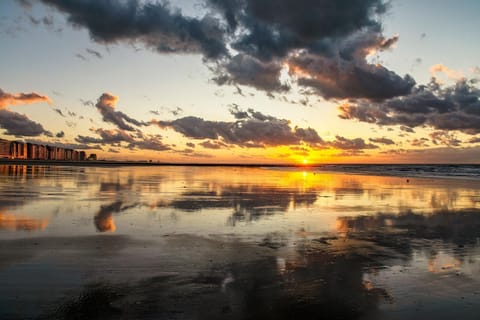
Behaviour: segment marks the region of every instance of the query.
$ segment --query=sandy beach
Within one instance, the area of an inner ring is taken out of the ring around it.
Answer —
[[[480,312],[480,250],[478,240],[480,232],[480,187],[470,180],[396,177],[322,172],[304,169],[221,167],[214,169],[199,167],[126,167],[2,166],[0,188],[0,319],[319,319],[449,319],[453,318],[472,319]]]

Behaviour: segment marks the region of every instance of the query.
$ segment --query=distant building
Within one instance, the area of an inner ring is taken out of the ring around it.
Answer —
[[[27,143],[16,141],[9,141],[4,139],[0,139],[0,159],[8,159],[41,160],[57,160],[78,161],[82,161],[86,160],[86,155],[85,151],[79,151],[72,149],[67,149],[60,147],[31,143]],[[97,160],[96,154],[91,154],[87,160]]]
[[[71,149],[64,149],[65,156],[65,160],[69,160],[69,161],[73,160],[73,150]]]
[[[96,161],[97,159],[97,155],[95,154],[90,154],[88,158],[87,159],[87,160],[92,161]]]
[[[27,143],[27,159],[36,159],[37,151],[37,144]]]
[[[38,145],[36,157],[36,159],[42,160],[46,160],[47,158],[47,153],[46,146],[42,145]]]
[[[11,155],[12,159],[27,159],[27,144],[22,142],[12,142],[11,145]]]
[[[11,158],[11,153],[10,155],[11,147],[11,142],[7,140],[1,139],[0,140],[0,158]]]
[[[48,146],[46,147],[47,149],[47,160],[56,160],[56,147],[52,146]]]

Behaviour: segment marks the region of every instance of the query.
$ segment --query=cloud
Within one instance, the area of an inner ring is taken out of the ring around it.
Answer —
[[[170,111],[170,112],[173,116],[177,116],[183,113],[183,109],[179,107],[174,108],[176,109]]]
[[[101,53],[95,50],[88,48],[86,48],[85,51],[91,55],[94,56],[99,59],[102,59],[103,57]]]
[[[79,58],[80,60],[85,61],[87,60],[86,57],[81,54],[77,53],[76,55],[75,53],[75,57]]]
[[[203,0],[204,16],[186,16],[166,2],[77,0],[42,0],[65,14],[72,25],[87,29],[95,42],[108,44],[122,42],[130,44],[140,43],[163,54],[174,53],[200,53],[214,74],[213,81],[220,85],[244,85],[268,92],[287,92],[295,84],[307,89],[312,89],[319,95],[327,99],[360,98],[379,100],[409,94],[416,82],[409,75],[401,76],[381,65],[368,62],[367,56],[392,48],[399,39],[398,35],[386,38],[382,33],[381,18],[388,8],[385,0],[285,0],[269,1],[247,0]]]
[[[409,94],[415,83],[414,79],[408,75],[402,78],[395,73],[380,65],[375,65],[354,60],[348,61],[340,61],[316,55],[305,54],[289,59],[290,72],[298,77],[298,84],[302,86],[309,87],[315,90],[318,94],[327,99],[362,98],[381,100],[404,95]]]
[[[16,0],[21,6],[27,9],[31,9],[32,8],[32,4],[30,0]]]
[[[205,145],[212,146],[213,141],[220,141],[227,144],[250,148],[255,147],[279,146],[284,145],[294,145],[305,143],[312,145],[324,143],[315,130],[310,128],[300,128],[296,127],[292,128],[288,120],[275,118],[250,109],[244,112],[238,109],[232,109],[232,114],[237,117],[237,121],[233,122],[213,121],[205,120],[201,118],[190,116],[181,118],[171,121],[154,121],[154,123],[163,128],[171,128],[187,137],[195,139],[206,139],[213,140]]]
[[[209,149],[221,149],[229,147],[224,143],[217,141],[206,141],[198,144],[202,146],[203,147]]]
[[[464,75],[461,72],[453,70],[442,64],[435,64],[437,65],[433,65],[430,69],[430,72],[432,77],[436,77],[438,73],[443,73],[450,79],[457,80],[457,81],[465,79]]]
[[[140,134],[139,139],[137,139],[129,144],[128,148],[136,148],[144,150],[163,151],[171,150],[170,146],[163,143],[162,141],[162,137],[159,135],[152,135],[154,136]]]
[[[23,104],[29,104],[38,102],[42,102],[53,103],[48,96],[44,96],[33,92],[31,93],[21,93],[13,94],[5,92],[0,88],[0,110],[8,106]]]
[[[343,37],[363,28],[380,27],[379,23],[375,18],[376,14],[384,12],[386,8],[383,2],[379,0],[369,0],[360,2],[353,0],[336,1],[316,0],[288,0],[268,1],[246,0],[234,0],[226,1],[210,0],[206,2],[223,15],[231,30],[244,29],[239,35],[232,40],[232,45],[234,49],[265,60],[270,60],[274,57],[284,57],[293,49],[306,48],[319,51],[320,40]]]
[[[100,129],[93,129],[91,130],[100,136],[100,138],[96,138],[85,136],[79,135],[75,138],[76,142],[89,144],[91,143],[110,144],[117,144],[122,142],[126,142],[130,143],[134,142],[134,137],[128,133],[122,130],[118,129],[111,130],[99,128]]]
[[[373,144],[367,143],[361,138],[350,139],[340,136],[336,136],[336,138],[334,141],[328,142],[328,145],[336,149],[353,151],[355,150],[374,149],[378,148],[378,146]]]
[[[400,128],[400,130],[408,133],[415,133],[415,131],[411,128],[407,126],[401,125]]]
[[[429,139],[427,138],[421,137],[423,138],[416,138],[411,141],[410,142],[411,146],[416,147],[427,147],[429,146],[428,141],[429,143]]]
[[[471,144],[476,143],[480,143],[480,137],[474,137],[470,139],[469,138],[468,143],[473,143]]]
[[[409,93],[415,82],[410,76],[401,77],[382,66],[367,63],[366,57],[372,53],[389,49],[398,41],[398,35],[387,39],[381,35],[382,28],[377,17],[387,9],[383,1],[321,1],[305,0],[299,1],[283,0],[274,2],[249,0],[239,1],[227,1],[209,0],[210,5],[222,13],[231,29],[243,29],[239,36],[232,39],[231,46],[239,53],[225,63],[221,63],[215,79],[217,83],[243,84],[267,91],[287,91],[290,86],[280,82],[282,68],[287,65],[294,81],[300,86],[315,89],[318,94],[328,99],[358,97],[376,99],[384,99]]]
[[[135,135],[120,129],[115,129],[111,130],[99,128],[90,130],[100,136],[99,138],[87,136],[79,135],[74,139],[79,143],[88,145],[93,144],[97,144],[121,147],[123,142],[123,147],[134,149],[136,148],[146,150],[163,151],[170,150],[171,147],[163,143],[160,135],[146,135],[136,130]]]
[[[129,131],[136,131],[131,125],[140,126],[145,126],[149,124],[134,119],[128,116],[124,113],[119,111],[115,111],[115,107],[119,97],[113,95],[109,93],[103,93],[97,101],[96,106],[97,110],[101,113],[103,117],[103,121],[111,123],[117,126],[119,129]]]
[[[430,137],[433,144],[438,145],[444,145],[450,147],[458,147],[461,145],[462,141],[456,138],[455,134],[450,133],[446,131],[436,131],[434,132],[429,134]]]
[[[59,132],[55,135],[57,138],[64,138],[65,136],[65,135],[64,131],[61,131]]]
[[[359,121],[384,125],[399,125],[410,128],[422,126],[428,126],[438,130],[455,130],[470,134],[480,133],[480,91],[475,85],[474,81],[461,80],[450,86],[442,86],[433,78],[428,85],[417,86],[406,96],[394,98],[381,102],[375,102],[364,100],[360,100],[353,103],[347,103],[339,106],[339,117],[345,119],[355,119]]]
[[[10,111],[6,109],[0,109],[0,127],[6,130],[4,134],[15,136],[39,136],[43,134],[47,135],[51,135],[51,133],[45,130],[41,124],[31,120],[25,115]]]
[[[61,116],[64,117],[65,117],[65,116],[61,110],[57,108],[52,109]]]
[[[53,16],[45,16],[39,19],[36,18],[30,15],[28,15],[28,17],[31,23],[35,25],[43,24],[48,27],[52,27],[54,24]]]
[[[384,137],[380,138],[369,138],[369,142],[370,141],[374,143],[382,144],[387,145],[392,145],[396,143],[392,140]]]
[[[108,44],[122,42],[131,43],[139,42],[150,48],[163,53],[193,53],[198,52],[209,58],[219,57],[226,54],[226,48],[224,42],[224,33],[218,20],[209,15],[200,19],[185,16],[178,10],[170,8],[168,2],[145,3],[137,0],[126,1],[68,0],[41,0],[45,4],[50,5],[67,15],[69,22],[74,26],[87,28],[92,39],[96,42]]]
[[[254,57],[243,54],[237,54],[230,60],[220,68],[215,71],[217,74],[213,81],[220,85],[227,84],[235,84],[248,85],[267,92],[274,91],[287,91],[289,86],[281,83],[279,79],[282,66],[279,62],[270,62],[266,63],[261,61]]]
[[[82,105],[87,106],[95,107],[93,106],[95,106],[95,103],[93,101],[89,100],[79,99],[79,101],[80,101]]]

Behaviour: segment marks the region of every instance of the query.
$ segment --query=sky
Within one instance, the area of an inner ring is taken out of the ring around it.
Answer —
[[[0,0],[0,138],[68,147],[96,154],[100,159],[145,160],[172,162],[321,164],[326,163],[480,163],[480,44],[478,40],[480,2],[475,0],[195,0],[161,1],[139,0]]]

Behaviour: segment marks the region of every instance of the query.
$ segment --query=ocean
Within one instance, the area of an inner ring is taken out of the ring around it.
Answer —
[[[318,319],[477,319],[480,311],[480,165],[327,165],[315,167],[124,166],[0,165],[0,319]]]

